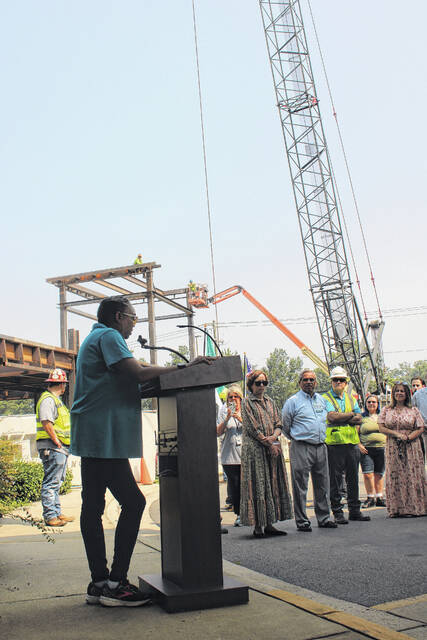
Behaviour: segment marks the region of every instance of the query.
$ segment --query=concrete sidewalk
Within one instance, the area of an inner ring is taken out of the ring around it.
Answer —
[[[110,638],[121,637],[131,640],[142,637],[163,639],[180,638],[226,639],[313,640],[319,638],[342,640],[369,638],[384,640],[427,639],[427,596],[368,608],[324,596],[224,561],[224,572],[250,586],[250,604],[225,608],[173,614],[168,614],[155,605],[133,609],[112,609],[84,604],[84,596],[89,577],[83,545],[79,531],[80,491],[76,489],[61,498],[64,513],[76,516],[76,521],[63,528],[53,544],[46,542],[35,529],[7,518],[0,520],[0,637],[19,640],[31,633],[32,639]],[[158,485],[142,487],[147,503],[129,574],[131,580],[137,583],[137,574],[161,572],[159,527],[152,516],[158,497]],[[104,520],[108,553],[111,558],[115,525],[119,511],[117,503],[109,495]],[[33,515],[41,515],[41,505],[37,503],[30,508]],[[233,514],[224,515],[224,523],[232,522]]]

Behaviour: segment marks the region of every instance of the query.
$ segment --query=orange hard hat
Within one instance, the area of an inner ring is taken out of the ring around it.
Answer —
[[[49,372],[49,376],[46,380],[46,382],[62,383],[67,382],[68,382],[66,372],[59,368],[55,368]]]

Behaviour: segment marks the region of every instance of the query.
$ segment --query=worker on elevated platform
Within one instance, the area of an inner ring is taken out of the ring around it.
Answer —
[[[140,253],[139,252],[133,263],[135,265],[141,265],[143,263],[142,260],[142,254]]]

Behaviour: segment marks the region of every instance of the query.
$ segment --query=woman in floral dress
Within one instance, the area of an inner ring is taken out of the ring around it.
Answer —
[[[254,526],[253,535],[258,538],[275,535],[286,535],[285,531],[273,528],[273,523],[293,518],[291,499],[283,455],[278,437],[281,433],[281,420],[274,402],[264,394],[268,381],[264,372],[257,370],[252,372],[247,379],[247,386],[250,393],[244,402],[242,413],[243,422],[242,429],[242,442],[241,465],[242,469],[241,486],[241,500],[240,517],[242,525]]]
[[[390,517],[411,517],[427,515],[427,492],[425,470],[421,442],[421,436],[424,431],[424,421],[418,409],[411,406],[411,397],[408,385],[403,383],[397,383],[393,386],[391,404],[382,410],[378,418],[379,431],[387,435],[386,454],[386,486],[387,510]]]

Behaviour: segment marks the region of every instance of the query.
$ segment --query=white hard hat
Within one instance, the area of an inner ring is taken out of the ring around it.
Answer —
[[[339,366],[337,366],[332,369],[330,373],[330,379],[337,378],[345,378],[349,381],[349,377],[346,371],[343,367]]]

